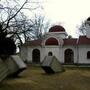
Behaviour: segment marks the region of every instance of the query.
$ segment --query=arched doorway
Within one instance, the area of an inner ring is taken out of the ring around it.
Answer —
[[[66,49],[64,53],[65,62],[66,64],[70,64],[74,63],[74,53],[72,49]]]
[[[40,63],[40,50],[36,49],[35,48],[32,52],[32,62],[35,63]]]

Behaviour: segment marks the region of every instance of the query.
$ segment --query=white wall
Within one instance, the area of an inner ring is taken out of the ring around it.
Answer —
[[[22,46],[21,50],[20,55],[23,61],[27,60],[27,52],[28,54],[27,49],[29,47]]]
[[[62,48],[59,47],[61,46],[45,46],[44,57],[47,56],[49,52],[52,52],[54,56],[56,56],[57,59],[61,62],[62,62]]]
[[[32,46],[29,47],[28,45],[27,49],[25,48],[24,47],[22,52],[23,52],[22,54],[23,58],[27,60],[28,62],[32,62],[32,51],[35,49],[39,49],[40,51],[40,61],[41,63],[44,59],[46,55],[47,56],[49,52],[50,52],[54,53],[52,54],[56,56],[58,60],[62,63],[64,63],[64,51],[67,49],[72,49],[74,52],[74,63],[78,62],[77,61],[77,48],[72,46],[41,46],[43,47],[38,46],[32,47],[34,46],[30,47]],[[24,50],[25,50],[26,51],[24,51]],[[27,53],[26,54],[26,52],[27,52]]]
[[[83,46],[79,46],[78,50],[79,48],[79,59],[78,63],[83,63],[90,64],[90,59],[87,59],[87,52],[90,51],[90,46],[89,46],[81,45]]]
[[[64,57],[65,59],[64,54],[64,53],[66,49],[72,49],[74,53],[74,63],[80,63],[84,64],[82,63],[90,64],[90,59],[87,59],[87,52],[90,51],[90,46],[89,45],[87,46],[83,45],[76,47],[78,46],[74,46],[69,45],[65,46],[31,46],[33,47],[29,46],[27,48],[25,47],[22,48],[21,52],[21,56],[23,60],[27,60],[28,62],[32,62],[32,53],[33,49],[39,49],[40,51],[40,62],[42,62],[45,57],[46,56],[47,56],[49,52],[52,52],[54,56],[55,55],[61,63],[64,63]]]
[[[54,37],[52,36],[59,38],[57,39],[62,38],[62,39],[66,38],[67,34],[66,32],[48,32],[45,36],[45,38]]]

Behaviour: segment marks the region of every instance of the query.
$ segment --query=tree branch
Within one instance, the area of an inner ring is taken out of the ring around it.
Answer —
[[[6,30],[6,29],[9,25],[10,20],[11,20],[17,15],[27,2],[29,0],[26,0],[20,8],[13,16],[8,19],[8,22],[6,19],[5,23],[7,21],[6,27],[3,29],[3,31]]]

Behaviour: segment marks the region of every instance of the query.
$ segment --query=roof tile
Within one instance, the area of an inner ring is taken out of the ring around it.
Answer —
[[[77,39],[64,39],[64,45],[77,45]]]
[[[40,39],[36,40],[34,40],[26,42],[24,45],[25,46],[40,46],[42,42],[42,40]]]
[[[90,45],[90,38],[88,38],[85,36],[80,36],[78,42],[79,46],[80,44],[83,45],[87,45],[85,44]]]

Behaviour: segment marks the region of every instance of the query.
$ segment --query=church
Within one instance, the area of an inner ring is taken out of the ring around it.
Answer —
[[[67,34],[65,28],[63,26],[57,25],[53,26],[50,28],[48,33],[46,33],[44,38],[42,39],[35,40],[29,41],[28,41],[23,45],[21,49],[21,53],[20,53],[23,60],[28,62],[29,63],[40,63],[44,60],[45,56],[56,56],[56,57],[59,61],[60,63],[65,64],[90,64],[90,18],[86,20],[86,35],[84,36],[79,36],[79,38],[67,38]]]

